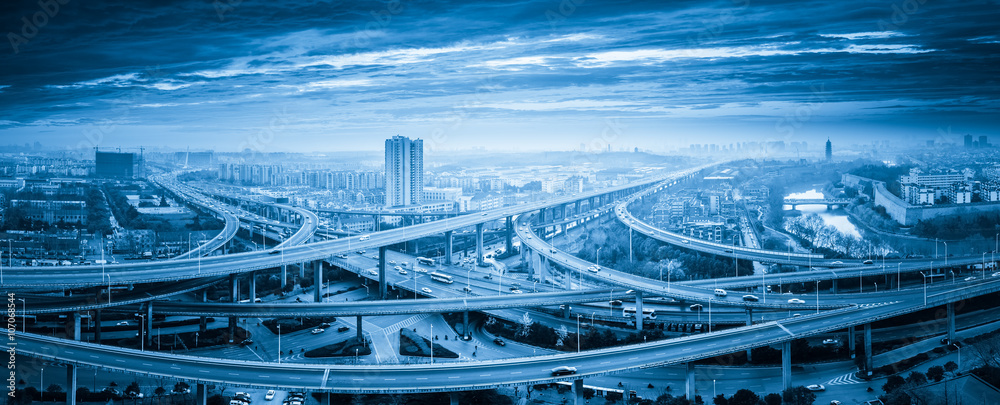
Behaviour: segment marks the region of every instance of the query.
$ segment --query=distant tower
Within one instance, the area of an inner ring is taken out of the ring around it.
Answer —
[[[385,141],[385,168],[386,206],[392,207],[421,204],[423,195],[423,145],[421,139],[411,140],[397,135]]]
[[[973,148],[973,136],[970,134],[968,134],[964,136],[964,147],[967,148]]]
[[[825,146],[825,157],[827,161],[831,161],[832,159],[832,144],[830,140],[828,139]]]

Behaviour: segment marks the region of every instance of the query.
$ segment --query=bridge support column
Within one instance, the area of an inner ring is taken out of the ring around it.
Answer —
[[[387,248],[384,246],[379,246],[379,267],[378,271],[379,289],[379,299],[383,300],[386,299],[387,292],[386,279],[386,262]]]
[[[95,311],[94,328],[95,326],[94,339],[94,343],[101,344],[101,333],[102,309],[96,309]]]
[[[571,290],[573,289],[572,284],[573,275],[571,271],[567,269],[567,270],[564,271],[565,277],[565,289],[567,290]],[[547,263],[548,259],[542,258],[543,263]]]
[[[204,383],[197,383],[196,386],[196,405],[207,405],[207,391],[206,387]]]
[[[445,231],[445,242],[444,240],[445,247],[445,264],[449,265],[453,264],[453,239],[454,241],[453,231]]]
[[[321,405],[330,405],[331,403],[331,393],[329,392],[321,392],[320,395]]]
[[[509,255],[513,248],[513,239],[514,227],[512,217],[508,216],[506,219],[506,230],[505,241],[506,251],[508,255]]]
[[[359,315],[356,317],[357,333],[357,338],[359,341],[363,341],[363,332],[362,317],[363,316]]]
[[[249,275],[249,299],[251,303],[256,302],[256,271],[252,271]]]
[[[77,375],[78,373],[77,366],[69,364],[66,365],[67,377],[66,405],[72,405],[76,404],[77,400]]]
[[[229,342],[230,344],[234,343],[235,339],[236,329],[238,321],[238,317],[228,317],[228,328]]]
[[[463,335],[468,338],[471,338],[471,334],[469,328],[469,312],[464,310],[463,315]]]
[[[696,395],[695,374],[695,367],[694,362],[687,362],[686,365],[685,391],[685,395],[689,400],[689,401],[693,402]],[[627,393],[624,393],[626,398],[627,401]]]
[[[230,274],[229,278],[230,290],[231,294],[230,301],[234,303],[238,301],[238,296],[237,281],[236,274]],[[228,339],[230,344],[234,343],[235,334],[236,330],[236,325],[239,319],[235,317],[229,317],[228,322]]]
[[[852,359],[856,358],[856,335],[855,326],[849,326],[848,331],[848,341],[851,360]]]
[[[207,319],[204,315],[199,318],[200,319],[199,326],[199,333],[203,333],[207,332]],[[207,302],[207,289],[203,290],[202,291],[202,302]]]
[[[643,329],[644,314],[643,313],[643,291],[635,291],[636,309],[635,319],[636,331],[642,331]]]
[[[146,316],[144,320],[146,324],[145,329],[145,336],[141,337],[145,340],[147,347],[152,347],[153,325],[153,302],[151,301],[146,303]]]
[[[786,341],[782,343],[781,353],[782,351],[782,391],[786,390],[791,387],[791,341]]]
[[[537,252],[532,250],[530,253],[530,261],[531,265],[535,278],[537,278],[539,283],[544,283],[546,279],[547,268],[542,257]]]
[[[574,399],[574,403],[577,405],[582,405],[586,403],[584,399],[583,391],[584,391],[583,383],[583,379],[578,379],[573,381],[572,387],[572,391]],[[627,394],[624,399],[627,400]]]
[[[869,377],[872,373],[872,353],[871,330],[871,324],[867,322],[864,326],[864,332],[865,354],[865,369]]]
[[[449,393],[449,404],[452,405],[459,405],[459,392],[454,392],[454,391]]]
[[[753,313],[752,308],[747,308],[746,312],[747,316],[747,320],[746,322],[747,326],[752,326],[753,324]],[[747,348],[746,353],[747,363],[752,362],[752,349],[748,349]]]
[[[483,232],[484,224],[480,223],[476,225],[476,262],[478,266],[484,264],[483,259],[484,254],[483,249]]]
[[[947,324],[948,332],[947,336],[949,344],[953,344],[956,340],[956,331],[955,314],[954,303],[950,302],[946,304],[947,314]]]
[[[283,291],[286,287],[287,283],[287,265],[282,264],[281,269],[281,274],[280,287]]]
[[[314,302],[322,302],[322,281],[323,283],[322,274],[322,261],[315,261],[313,266],[314,268]]]
[[[833,279],[832,282],[832,290],[831,290],[833,294],[838,294],[838,281],[837,279]]]

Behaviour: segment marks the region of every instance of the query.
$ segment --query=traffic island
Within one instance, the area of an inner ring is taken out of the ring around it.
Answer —
[[[272,333],[276,335],[279,333],[278,325],[281,327],[280,334],[287,334],[307,329],[322,328],[327,328],[336,321],[336,317],[312,317],[284,318],[270,319],[263,321],[262,325],[268,329]]]
[[[412,330],[403,328],[405,329],[400,329],[399,340],[399,346],[398,351],[400,355],[422,357],[431,357],[430,347],[431,343],[428,339],[422,337]],[[433,344],[433,358],[459,358],[458,354],[447,349],[437,344]]]
[[[305,352],[304,357],[309,358],[343,357],[352,356],[363,356],[371,354],[371,342],[359,340],[355,337],[351,337],[344,341],[318,348]]]

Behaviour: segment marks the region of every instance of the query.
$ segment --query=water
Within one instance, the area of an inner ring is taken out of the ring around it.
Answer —
[[[797,209],[803,213],[803,215],[816,214],[821,218],[826,225],[835,227],[840,233],[851,236],[861,237],[859,230],[849,221],[848,216],[842,209],[832,210],[827,210],[825,205],[798,205]],[[784,197],[787,199],[822,199],[826,197],[823,194],[815,189],[797,193],[791,193]],[[790,210],[792,206],[786,205],[783,209]]]

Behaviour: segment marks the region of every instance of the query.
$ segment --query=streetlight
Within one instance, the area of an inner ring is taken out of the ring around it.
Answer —
[[[599,265],[600,252],[603,247],[599,247],[597,250],[596,265],[600,266]]]
[[[816,313],[818,314],[820,310],[820,305],[819,286],[819,280],[816,280]]]
[[[26,333],[27,314],[26,311],[26,303],[25,299],[21,298],[16,298],[16,299],[21,301],[22,303],[22,333]]]
[[[898,263],[897,264],[897,290],[901,290],[901,272],[900,268],[901,262],[900,262]]]
[[[987,252],[983,252],[982,257],[982,276],[984,280],[985,278],[985,253]]]
[[[578,340],[577,344],[578,354],[580,351],[580,318],[581,314],[577,314],[577,340]]]
[[[43,395],[44,397],[44,367],[40,367],[40,387],[39,391],[40,397],[40,402],[44,401]]]
[[[470,276],[472,268],[470,267],[467,272],[467,286],[466,293],[467,297],[469,293],[469,290],[471,290],[470,281]]]
[[[277,324],[278,336],[278,362],[280,365],[281,361],[281,353],[282,355],[281,346],[281,327],[280,323]]]
[[[140,314],[141,319],[142,319],[140,327],[140,333],[139,335],[141,343],[141,351],[144,351],[145,333],[145,314]]]
[[[863,293],[863,270],[859,270],[859,293]]]
[[[430,328],[431,330],[430,337],[431,335],[430,352],[430,363],[433,364],[433,335],[434,337],[433,330],[433,323]]]
[[[877,282],[872,283],[874,284],[875,290],[874,292],[877,293]]]
[[[943,245],[944,244],[946,252],[945,259],[945,266],[947,269],[948,265],[947,266],[948,258],[948,245],[946,241],[942,241]]]
[[[923,276],[924,286],[924,306],[928,305],[927,304],[927,276],[922,272],[919,273]]]

